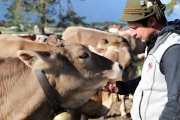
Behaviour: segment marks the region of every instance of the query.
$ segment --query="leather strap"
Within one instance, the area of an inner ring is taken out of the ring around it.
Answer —
[[[35,72],[39,82],[43,90],[47,100],[48,100],[49,103],[51,107],[54,111],[54,116],[55,116],[65,111],[64,108],[61,107],[60,104],[55,95],[51,85],[50,84],[45,74],[44,70],[40,70],[36,69]]]

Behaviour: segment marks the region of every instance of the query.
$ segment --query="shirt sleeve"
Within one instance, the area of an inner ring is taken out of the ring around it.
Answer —
[[[178,45],[176,44],[167,49],[164,54],[161,60],[160,65],[160,69],[165,76],[165,80],[167,84],[167,88],[168,94],[167,93],[168,101],[167,103],[166,103],[164,108],[160,116],[159,120],[180,120],[180,45]]]
[[[116,81],[117,86],[119,89],[118,94],[125,95],[132,93],[134,93],[136,88],[137,88],[138,85],[140,80],[141,80],[141,76],[138,77],[132,80],[130,80],[126,82],[120,81]]]

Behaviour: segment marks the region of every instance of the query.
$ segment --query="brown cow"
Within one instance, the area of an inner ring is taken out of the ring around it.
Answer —
[[[136,76],[137,68],[137,62],[141,60],[143,57],[143,55],[138,55],[133,54],[129,48],[126,43],[122,42],[112,42],[108,44],[103,48],[105,49],[99,48],[95,48],[91,46],[89,46],[89,49],[94,52],[98,54],[106,57],[111,60],[116,61],[122,64],[124,71],[122,77],[118,80],[125,81],[132,79]],[[121,103],[122,101],[120,108],[121,116],[126,116],[125,105],[125,97],[124,95],[120,95]]]
[[[48,37],[49,36],[43,35],[29,34],[10,34],[12,35],[21,37],[32,41],[43,42],[45,42]]]
[[[130,47],[130,46],[123,42],[109,42],[107,39],[103,38],[98,41],[98,43],[97,47],[94,47],[90,45],[88,47],[91,51],[107,58],[113,60],[111,61],[116,61],[122,64],[123,67],[125,71],[124,70],[123,75],[120,79],[125,81],[133,78],[135,74],[136,73],[132,70],[134,66],[136,72],[136,67],[137,67],[136,63],[144,59],[144,53],[140,54],[137,55],[133,53]],[[129,68],[131,69],[126,69]],[[132,71],[132,75],[131,73]]]
[[[35,41],[36,39],[36,35],[34,34],[12,34],[10,35],[17,36],[30,40]]]
[[[110,42],[106,39],[102,39],[98,41],[98,47],[93,47],[89,45],[89,49],[94,52],[106,57],[114,61],[116,61],[121,62],[124,69],[123,78],[119,78],[119,80],[128,80],[134,78],[134,77],[136,74],[137,67],[136,62],[140,60],[140,59],[139,55],[138,57],[132,53],[129,47],[126,43],[122,42],[116,42],[108,43]],[[106,114],[109,110],[112,104],[112,98],[113,94],[111,94],[104,92],[100,92],[100,91],[93,95],[90,100],[77,110],[71,111],[71,113],[74,119],[72,120],[79,120],[80,118],[80,114],[82,113],[90,118],[97,118],[102,116]],[[126,115],[125,109],[124,101],[125,96],[121,96],[122,102],[123,102],[121,105],[121,115],[124,116]],[[56,38],[51,38],[51,40],[55,39],[54,40],[53,42],[52,40],[53,44]],[[92,106],[96,106],[97,107],[92,107]],[[141,59],[143,57],[142,55]]]
[[[39,50],[43,51],[41,50],[45,51],[47,50],[46,43],[42,42],[43,43],[31,41],[24,38],[18,37],[19,36],[14,36],[10,34],[0,34],[0,52],[1,50],[0,56],[3,57],[17,57],[17,55],[16,51],[19,50]]]
[[[126,49],[129,49],[129,47],[122,42],[116,42],[108,43],[108,40],[106,39],[100,39],[98,45],[99,48],[94,47],[90,46],[89,47],[90,50],[100,55],[107,57],[107,58],[117,62],[121,63],[124,68],[125,68],[122,76],[123,77],[118,80],[126,81],[129,80],[134,79],[135,76],[136,78],[137,70],[137,62],[139,62],[143,60],[144,58],[144,53],[136,55],[131,52],[131,50],[128,50],[128,53]],[[127,114],[126,110],[125,105],[125,95],[119,95],[120,99],[121,99],[121,103],[120,108],[121,116],[125,117],[129,117],[130,116]],[[133,96],[131,93],[129,96],[129,99],[133,100]],[[128,64],[132,64],[131,65],[129,68]],[[118,47],[120,45],[123,47]],[[129,57],[126,56],[131,56],[131,58]],[[116,54],[115,52],[116,50]]]
[[[89,116],[93,117],[92,111],[90,110],[91,112],[88,111],[86,107],[89,105],[91,105],[95,98],[96,99],[101,100],[97,103],[100,104],[97,106],[104,106],[105,109],[107,106],[107,110],[105,110],[100,114],[98,114],[98,117],[106,114],[110,107],[111,107],[112,101],[112,94],[105,93],[101,93],[97,92],[86,104],[87,105],[82,106],[81,109],[82,113],[86,113]],[[39,47],[38,47],[36,43],[32,42],[25,41],[21,40],[22,41],[17,40],[13,40],[13,38],[9,36],[10,37],[6,36],[11,40],[8,40],[9,42],[15,46],[17,47],[12,50],[15,51],[19,48],[26,49],[35,49],[46,50],[45,44],[41,43],[38,43]],[[120,43],[123,45],[118,45],[122,47],[113,47],[116,51],[112,49],[108,49],[111,50],[113,54],[114,53],[118,53],[119,49],[121,51],[122,55],[120,53],[119,55],[117,54],[117,56],[122,56],[126,55],[130,57],[126,57],[128,59],[124,59],[125,57],[118,57],[125,60],[120,61],[123,63],[123,67],[125,68],[129,68],[126,66],[129,66],[129,64],[128,62],[126,63],[122,61],[131,61],[131,58],[129,54],[129,51],[126,44]],[[58,46],[57,42],[56,44],[57,37],[55,36],[50,36],[49,38],[51,43],[47,43],[56,46]],[[101,46],[106,45],[107,45],[108,41],[102,40],[101,41]],[[1,41],[2,45],[7,42],[7,40],[4,39]],[[113,48],[109,46],[113,46],[113,44],[109,45],[108,44],[109,48]],[[102,111],[101,107],[96,107],[99,109]],[[10,54],[6,52],[6,56]],[[97,110],[92,110],[96,113]],[[97,117],[97,115],[94,115],[94,117]],[[129,73],[127,72],[126,72],[124,73]],[[7,46],[9,46],[8,44]],[[123,47],[124,45],[124,49]],[[130,69],[126,69],[128,70]],[[125,76],[124,74],[123,76]],[[104,41],[106,42],[103,42]],[[33,47],[30,47],[31,46]],[[114,51],[116,52],[113,52]],[[77,114],[76,115],[77,117]]]
[[[142,43],[141,40],[135,38],[130,36],[130,34],[121,35],[110,33],[104,31],[96,30],[98,29],[88,28],[75,26],[71,26],[67,28],[66,29],[62,35],[62,39],[73,42],[95,46],[97,46],[99,40],[103,38],[108,39],[109,42],[122,41],[128,44],[130,47],[133,53],[137,54],[142,53],[144,53],[145,45],[145,43]]]
[[[18,50],[17,53],[20,59],[16,58],[12,58],[0,59],[0,94],[1,98],[0,111],[0,120],[21,120],[25,119],[30,120],[51,120],[53,117],[53,111],[48,102],[39,84],[36,76],[34,70],[37,69],[44,69],[45,75],[53,88],[55,95],[60,103],[61,107],[65,109],[75,109],[81,106],[88,101],[91,96],[110,79],[116,79],[120,76],[122,72],[117,62],[114,63],[108,59],[91,52],[85,46],[75,43],[59,47],[55,47],[49,46],[49,49],[46,51],[36,51]]]

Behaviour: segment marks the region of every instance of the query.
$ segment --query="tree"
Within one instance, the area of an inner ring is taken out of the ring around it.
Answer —
[[[7,9],[9,13],[5,14],[5,17],[10,20],[11,25],[18,25],[26,19],[27,18],[22,16],[24,15],[22,13],[20,13],[26,9],[23,5],[23,0],[13,0],[10,4],[9,0],[0,0],[4,2],[8,2],[9,3],[9,7]]]
[[[67,28],[69,25],[80,25],[84,26],[87,25],[84,21],[83,23],[83,19],[85,19],[85,17],[80,17],[76,16],[77,14],[72,10],[70,11],[65,15],[60,17],[60,20],[58,24],[56,25],[59,27]]]
[[[169,17],[171,15],[176,5],[178,5],[180,2],[180,0],[172,0],[167,4],[166,5],[166,13]]]
[[[8,13],[4,16],[9,19],[11,23],[11,25],[19,25],[20,23],[24,23],[32,22],[32,18],[36,18],[36,24],[37,22],[40,29],[40,34],[45,34],[44,29],[47,23],[54,23],[56,22],[54,17],[59,15],[60,19],[58,26],[61,25],[62,25],[62,27],[66,26],[64,22],[69,21],[66,23],[72,23],[76,24],[83,23],[84,25],[84,22],[82,21],[84,17],[77,17],[75,12],[72,9],[71,1],[69,0],[68,0],[67,5],[68,5],[67,8],[68,8],[64,15],[61,12],[63,8],[61,5],[61,1],[59,0],[1,0],[1,1],[10,3],[8,7],[7,6]],[[59,13],[56,11],[54,6],[56,5],[59,4]]]
[[[49,22],[53,22],[52,16],[55,15],[54,8],[55,7],[52,7],[55,3],[56,0],[0,0],[3,2],[7,2],[9,3],[7,8],[8,12],[5,16],[6,18],[10,20],[11,25],[18,25],[22,23],[25,24],[29,22],[32,22],[32,18],[35,17],[36,17],[37,22],[40,23],[39,26],[41,30],[41,34],[44,34],[44,28],[46,21]]]
[[[64,14],[63,11],[63,10],[61,6],[60,0],[59,1],[60,10],[59,17],[59,21],[57,25],[59,28],[60,26],[65,28],[69,26],[70,25],[88,25],[84,22],[82,21],[86,18],[83,16],[84,17],[76,16],[78,15],[74,12],[76,11],[73,11],[72,5],[70,0],[67,1],[67,10]]]

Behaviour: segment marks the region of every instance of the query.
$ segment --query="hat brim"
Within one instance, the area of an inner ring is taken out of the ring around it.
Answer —
[[[118,20],[125,22],[132,22],[141,20],[149,17],[153,15],[143,16],[140,14],[123,14],[121,18]]]

